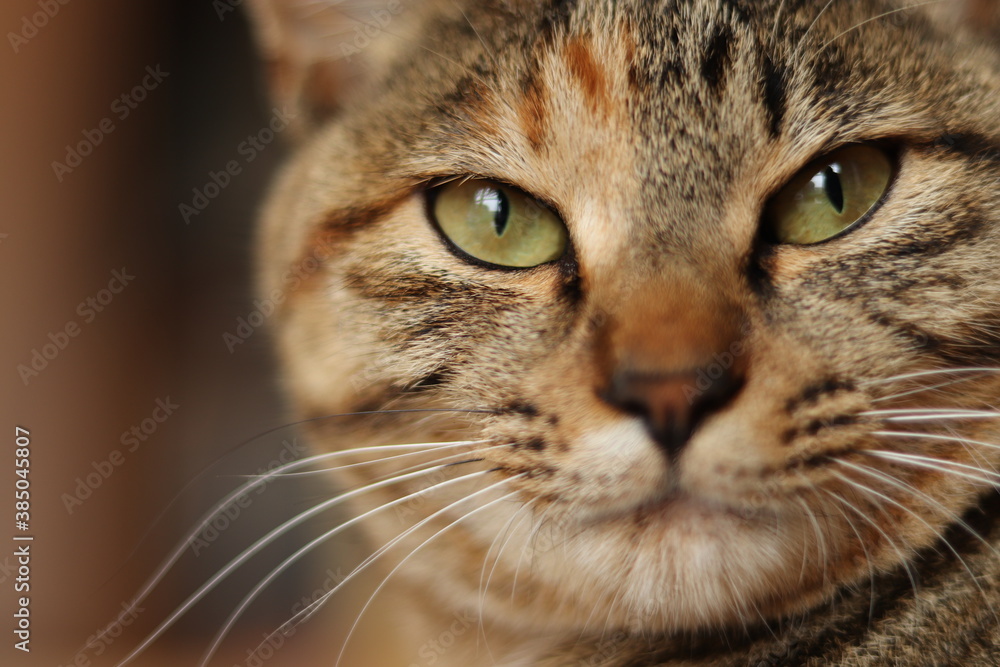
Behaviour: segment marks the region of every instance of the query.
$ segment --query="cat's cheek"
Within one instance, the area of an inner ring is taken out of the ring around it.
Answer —
[[[679,484],[685,492],[712,502],[739,507],[781,494],[783,477],[780,473],[786,464],[789,451],[780,438],[781,424],[785,421],[766,406],[751,405],[737,407],[725,413],[717,415],[691,440],[680,460]]]
[[[506,424],[489,432],[489,437],[499,444],[489,452],[489,461],[510,476],[518,476],[512,483],[529,498],[543,498],[557,506],[553,510],[566,515],[569,521],[578,522],[610,520],[632,512],[638,507],[659,502],[672,486],[671,465],[651,440],[639,420],[606,416],[598,412],[575,424],[576,435],[563,440],[553,432],[540,431],[538,435],[519,440],[511,434],[518,433],[517,424]]]
[[[354,352],[359,349],[370,349],[375,343],[364,339],[359,332],[336,326],[336,307],[326,300],[321,291],[299,293],[295,297],[297,307],[282,314],[277,328],[279,351],[284,361],[287,383],[294,393],[297,405],[305,412],[325,414],[350,410],[357,401],[363,369],[362,358]]]
[[[578,471],[581,480],[568,495],[568,499],[580,509],[582,516],[598,519],[631,511],[638,507],[659,501],[672,487],[673,472],[667,460],[649,438],[645,429],[638,419],[616,419],[605,425],[587,431],[572,445],[572,457],[567,463],[568,472]]]

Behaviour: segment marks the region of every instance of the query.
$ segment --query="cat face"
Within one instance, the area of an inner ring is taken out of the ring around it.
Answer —
[[[310,429],[320,449],[472,439],[456,469],[498,486],[460,506],[442,509],[473,492],[459,487],[422,494],[415,516],[428,526],[404,541],[412,548],[475,508],[484,508],[427,544],[400,575],[427,586],[443,604],[473,605],[520,627],[673,631],[740,625],[804,610],[845,587],[908,562],[996,485],[1000,340],[1000,66],[995,55],[957,42],[930,15],[883,2],[580,2],[426,2],[385,10],[370,49],[353,55],[370,73],[350,97],[333,98],[319,81],[348,81],[347,70],[322,68],[348,41],[312,41],[288,56],[299,3],[258,3],[280,91],[302,110],[304,142],[273,193],[261,233],[262,291],[282,298],[278,338],[292,401],[302,419],[362,411],[442,410],[317,420]],[[366,510],[424,487],[407,481],[358,505]],[[384,542],[401,532],[396,514],[369,522],[371,533]],[[349,2],[325,16],[332,26],[359,4]]]

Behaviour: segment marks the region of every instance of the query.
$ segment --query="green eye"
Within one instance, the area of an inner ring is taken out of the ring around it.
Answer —
[[[863,218],[878,204],[888,188],[893,174],[893,162],[883,150],[870,145],[852,145],[832,152],[799,172],[768,204],[764,215],[765,232],[773,241],[791,244],[812,244],[827,240],[846,230]]]
[[[528,268],[557,259],[563,255],[568,243],[568,234],[565,226],[555,213],[535,199],[514,189],[485,180],[468,180],[463,182],[448,183],[438,188],[432,201],[433,216],[442,233],[461,250],[478,260],[505,267]]]

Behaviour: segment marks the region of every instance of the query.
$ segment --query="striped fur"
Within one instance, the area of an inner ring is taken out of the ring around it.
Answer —
[[[289,395],[300,418],[384,408],[439,408],[484,411],[460,416],[392,415],[311,428],[317,449],[482,437],[495,445],[475,452],[495,480],[507,479],[519,495],[428,544],[400,571],[402,627],[418,646],[462,613],[481,614],[490,654],[471,632],[435,664],[642,667],[657,665],[987,665],[1000,663],[1000,507],[997,502],[1000,426],[1000,52],[981,33],[992,4],[970,3],[978,31],[962,29],[958,4],[912,8],[882,0],[423,0],[377,16],[389,3],[259,0],[253,4],[265,50],[279,71],[278,95],[303,108],[300,146],[269,198],[259,238],[262,292],[287,291],[276,329]],[[444,179],[472,176],[510,182],[552,206],[568,225],[572,249],[559,261],[518,272],[485,268],[454,255],[428,221],[424,191]],[[811,247],[768,244],[758,228],[763,203],[814,157],[854,142],[881,142],[897,159],[897,176],[883,205],[866,224],[846,235]],[[714,364],[742,379],[736,398],[710,412],[682,448],[665,453],[639,419],[602,398],[617,368],[709,372]],[[356,20],[378,27],[368,48],[341,59]],[[375,547],[401,531],[392,516],[366,524]],[[417,507],[421,519],[461,496],[444,494]],[[403,485],[356,508],[369,509],[420,487]],[[289,270],[313,258],[308,280],[288,281]],[[341,87],[310,86],[317,77]],[[437,531],[455,516],[430,521]]]

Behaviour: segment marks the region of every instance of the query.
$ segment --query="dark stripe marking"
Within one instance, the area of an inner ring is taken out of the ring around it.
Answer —
[[[785,408],[789,414],[804,406],[817,404],[823,398],[844,391],[856,391],[856,385],[852,382],[835,378],[828,378],[808,386],[797,396],[787,400]]]
[[[732,51],[734,35],[730,27],[725,25],[717,27],[709,41],[701,67],[701,74],[714,94],[720,94],[724,88],[728,72],[732,64]]]
[[[767,115],[769,131],[774,138],[780,135],[787,106],[787,72],[783,66],[773,61],[769,55],[765,54],[762,60],[761,67],[762,102]]]

